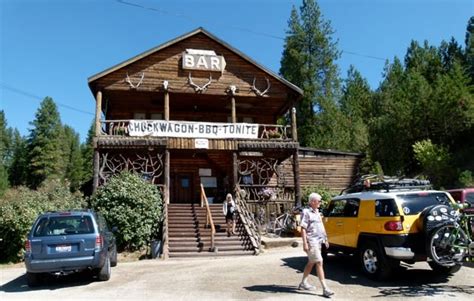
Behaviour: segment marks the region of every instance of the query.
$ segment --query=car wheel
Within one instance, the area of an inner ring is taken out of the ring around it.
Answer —
[[[112,254],[110,262],[111,267],[113,267],[117,266],[118,259],[117,258],[118,254],[117,253],[117,249],[116,244],[113,248]]]
[[[98,279],[101,281],[106,281],[110,279],[111,273],[111,264],[110,259],[108,253],[104,264],[98,271]]]
[[[39,285],[40,283],[41,277],[40,279],[40,274],[36,273],[32,273],[28,272],[26,274],[27,281],[27,285],[30,287],[35,287]]]
[[[428,263],[433,271],[443,275],[448,275],[453,274],[457,272],[461,269],[462,265],[460,264],[456,264],[452,266],[442,266],[432,261],[429,261]]]
[[[384,254],[380,250],[376,243],[371,241],[367,241],[362,243],[360,249],[360,262],[364,273],[370,278],[379,280],[383,280],[387,279],[391,276],[392,272],[392,267]]]

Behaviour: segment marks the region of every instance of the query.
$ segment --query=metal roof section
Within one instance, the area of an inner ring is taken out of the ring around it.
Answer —
[[[251,64],[262,70],[266,73],[278,80],[285,85],[299,94],[303,96],[303,90],[298,87],[267,68],[259,64],[249,57],[243,53],[222,40],[218,38],[203,28],[200,27],[192,31],[144,52],[125,61],[105,70],[94,75],[88,78],[89,86],[96,80],[113,72],[129,65],[149,55],[186,39],[197,34],[201,33],[205,35],[211,39],[217,42],[236,54]]]

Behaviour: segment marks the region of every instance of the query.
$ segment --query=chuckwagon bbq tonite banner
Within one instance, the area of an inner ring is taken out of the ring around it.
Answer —
[[[212,123],[198,122],[176,121],[150,120],[130,120],[128,127],[129,136],[135,136],[142,137],[146,136],[161,137],[203,138],[216,139],[232,138],[249,139],[254,139],[258,138],[258,124],[240,123]]]

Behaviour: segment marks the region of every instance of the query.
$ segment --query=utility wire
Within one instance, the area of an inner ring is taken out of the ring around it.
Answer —
[[[1,82],[0,83],[0,87],[4,89],[27,97],[41,101],[45,98],[41,97],[31,93],[24,90],[19,89]],[[57,105],[57,106],[81,113],[95,116],[95,114],[90,112],[75,108],[71,106],[54,101]]]
[[[192,22],[200,23],[200,20],[183,14],[178,13],[174,13],[161,9],[153,7],[149,7],[134,3],[122,0],[115,0],[117,3],[151,11],[160,13],[160,14],[173,16],[179,18],[185,19]],[[285,38],[280,36],[275,35],[257,31],[248,28],[242,27],[232,26],[232,25],[213,22],[206,21],[206,22],[223,27],[231,28],[239,31],[246,32],[270,38],[281,40],[285,40]],[[351,51],[341,50],[341,52],[347,54],[382,61],[386,62],[386,59],[370,55],[361,54],[356,52]]]

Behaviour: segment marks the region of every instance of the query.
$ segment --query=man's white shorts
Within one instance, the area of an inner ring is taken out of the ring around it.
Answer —
[[[310,244],[309,247],[310,248],[307,252],[308,257],[309,261],[314,263],[318,262],[322,262],[323,260],[321,253],[321,243],[317,243],[315,244]]]

